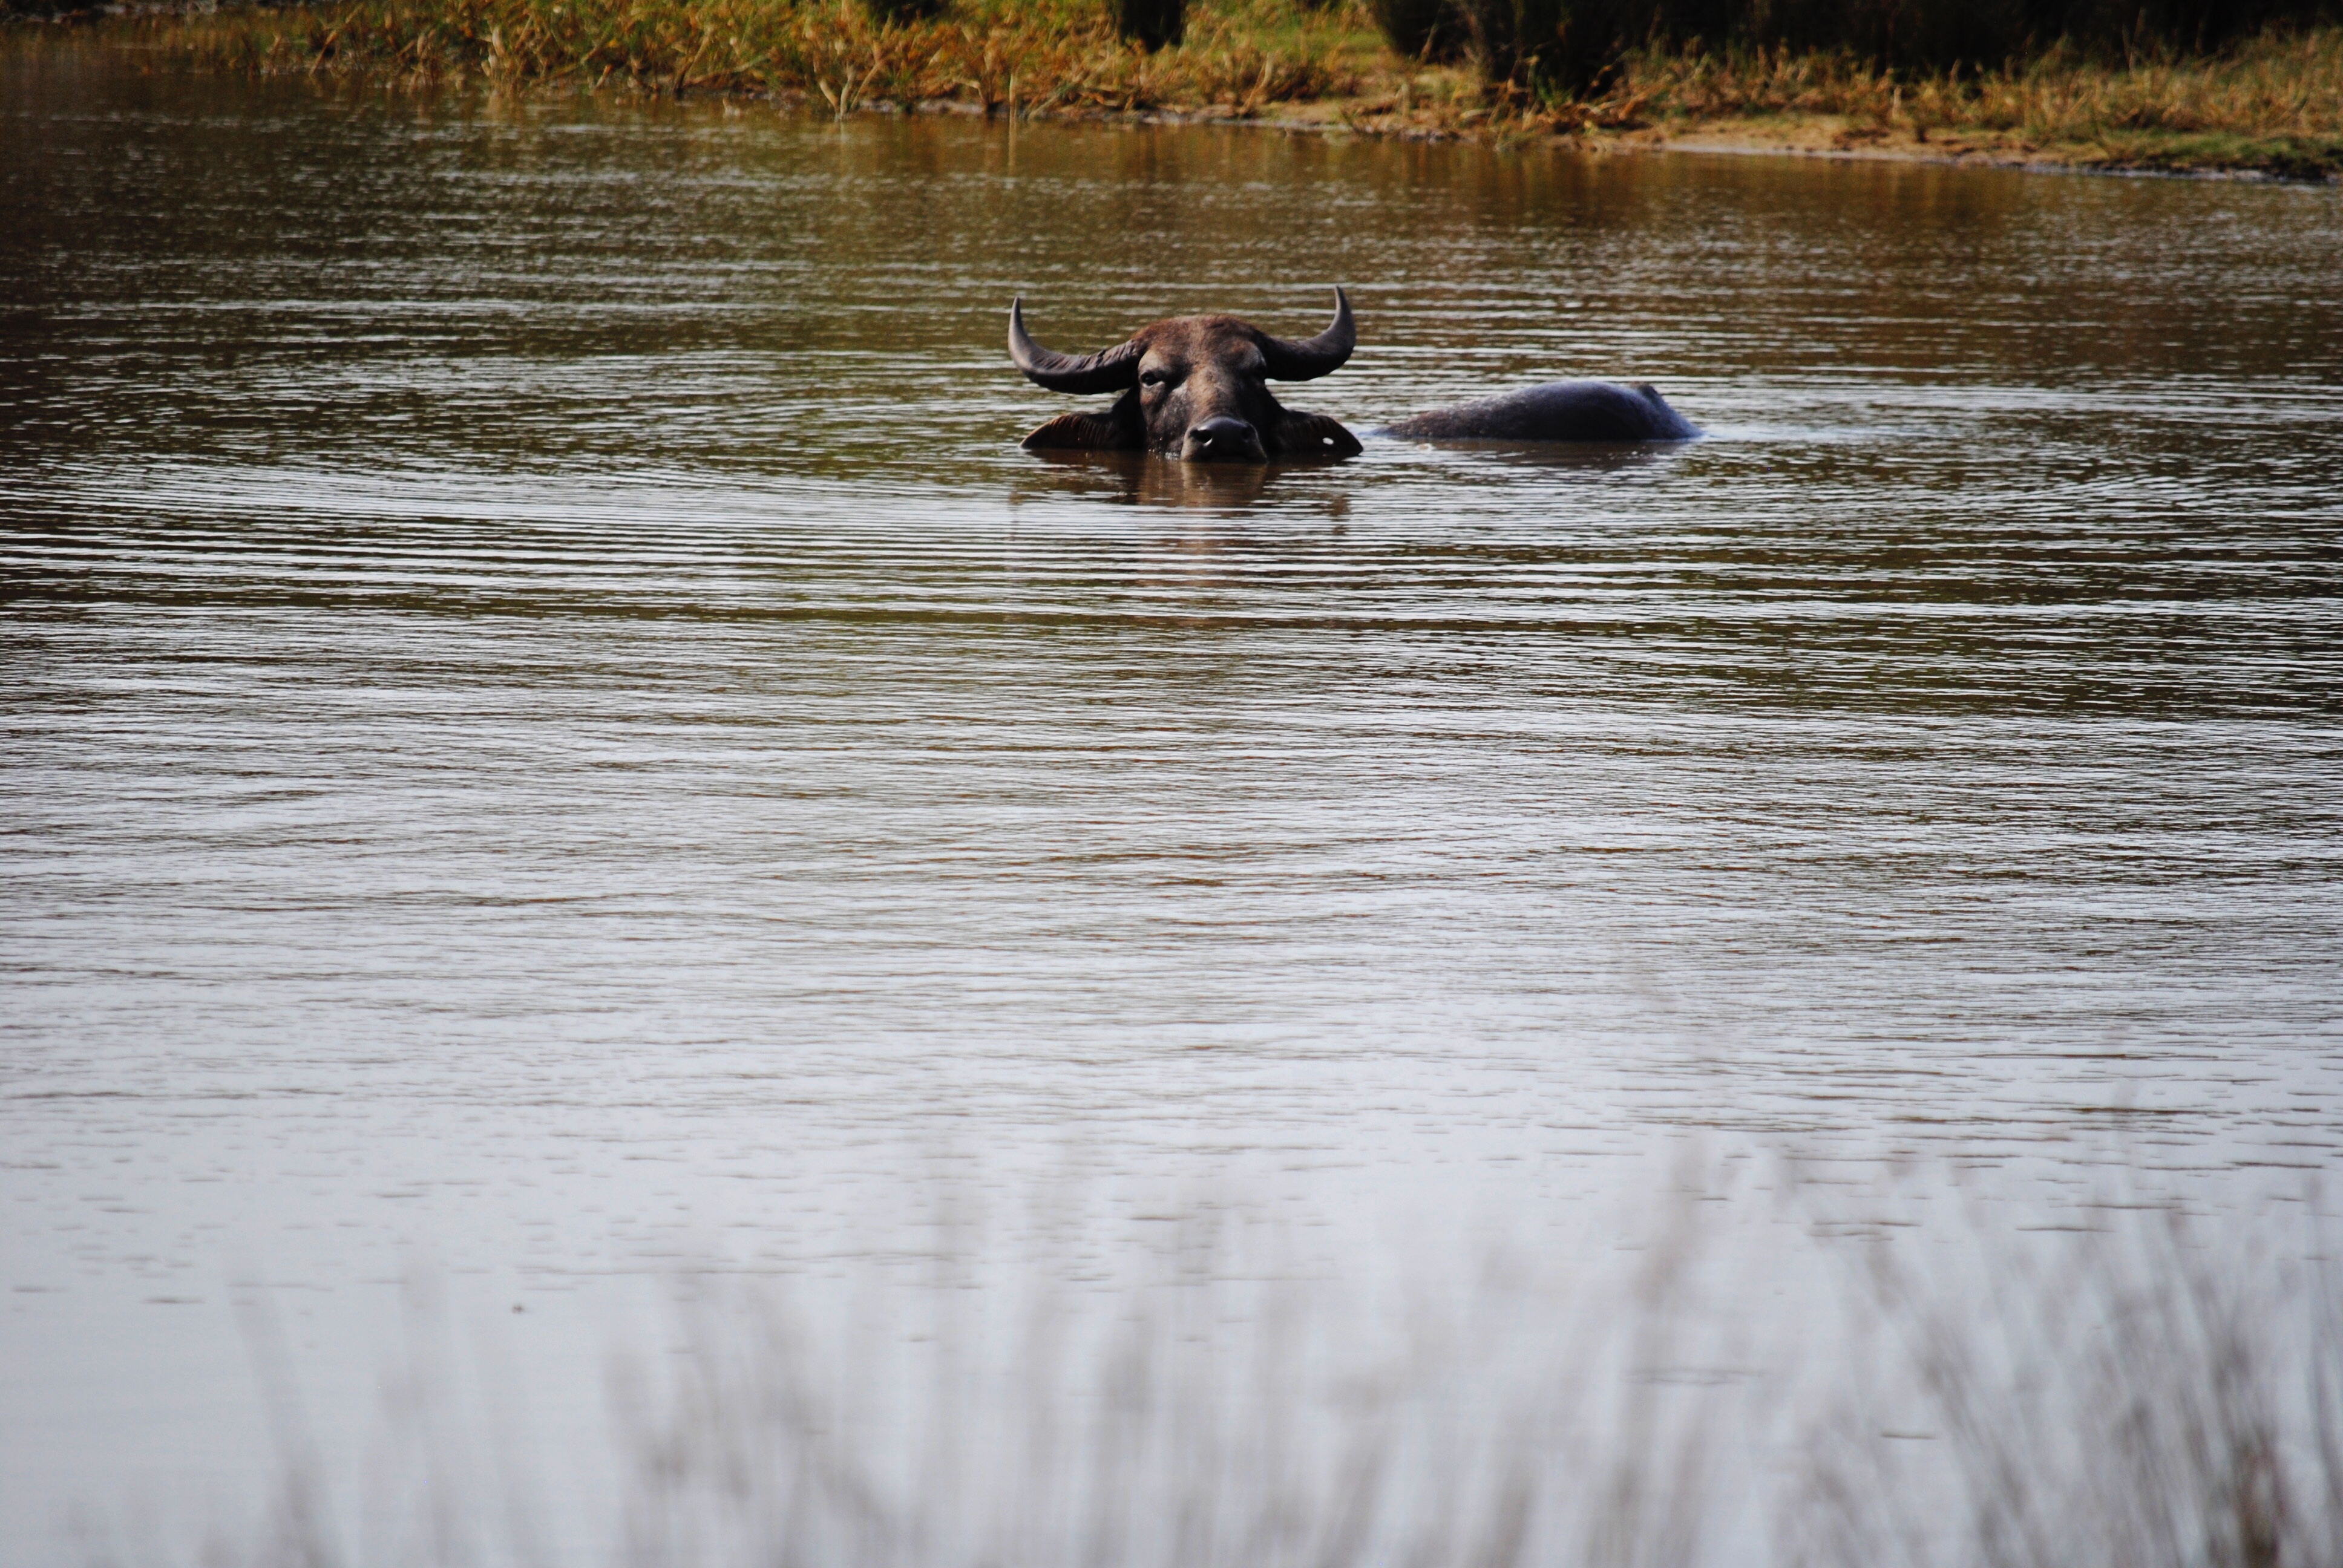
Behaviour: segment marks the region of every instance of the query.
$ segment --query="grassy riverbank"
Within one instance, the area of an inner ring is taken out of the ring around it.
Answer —
[[[2116,63],[2055,47],[2007,70],[1886,71],[1845,52],[1656,47],[1631,53],[1592,90],[1574,95],[1485,78],[1464,61],[1444,64],[1393,53],[1362,0],[1199,0],[1181,45],[1151,52],[1121,39],[1100,0],[960,0],[931,17],[880,22],[861,6],[830,0],[328,0],[303,8],[110,19],[100,35],[187,65],[270,73],[355,73],[397,78],[479,77],[507,88],[575,83],[660,93],[759,95],[830,114],[945,109],[1024,116],[1140,115],[1254,119],[1382,134],[1578,138],[1595,147],[1677,145],[2140,169],[2244,171],[2328,179],[2343,173],[2343,27],[2268,31],[2205,55],[2149,49]]]

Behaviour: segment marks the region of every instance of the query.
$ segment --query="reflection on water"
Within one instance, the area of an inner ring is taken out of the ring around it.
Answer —
[[[1289,474],[1290,467],[1168,462],[1144,456],[1111,452],[1061,451],[1033,454],[1049,472],[1043,484],[1020,486],[1011,493],[1023,499],[1071,493],[1126,504],[1213,511],[1240,521],[1260,505],[1272,501],[1274,481]],[[1089,490],[1069,488],[1067,481],[1076,476],[1096,481]],[[1290,486],[1273,493],[1281,500]],[[1333,498],[1339,509],[1343,498]]]
[[[2343,206],[2330,190],[1723,159],[1614,159],[1231,132],[798,120],[723,105],[475,98],[163,75],[19,53],[0,95],[2,669],[9,1326],[6,1516],[136,1473],[228,1486],[260,1438],[228,1281],[277,1287],[317,1409],[364,1410],[405,1267],[419,1252],[497,1312],[518,1302],[560,1418],[633,1282],[678,1265],[817,1271],[919,1192],[1071,1182],[1115,1225],[1212,1193],[1318,1235],[1310,1267],[1423,1271],[1475,1227],[1577,1235],[1587,1196],[1667,1180],[1655,1147],[1682,1132],[1825,1161],[1923,1155],[1990,1182],[2012,1225],[2061,1225],[2091,1165],[2253,1227],[2271,1182],[2329,1166],[2338,1126],[2338,542],[2343,542]],[[1199,308],[1314,332],[1329,282],[1352,287],[1361,351],[1297,404],[1361,427],[1514,384],[1577,374],[1653,380],[1708,438],[1665,453],[1539,454],[1377,440],[1347,464],[1252,471],[1022,453],[1020,435],[1068,407],[1008,368],[1002,313],[1019,292],[1071,344]],[[1041,1247],[1078,1272],[1114,1249],[1078,1227]]]
[[[1325,464],[1261,466],[1170,462],[1127,453],[1058,450],[1031,454],[1044,472],[1010,487],[1010,496],[1018,502],[1071,495],[1149,507],[1212,511],[1239,521],[1250,518],[1264,507],[1339,520],[1349,514],[1350,491],[1311,488],[1296,480]],[[1406,444],[1423,454],[1453,454],[1479,467],[1532,468],[1549,477],[1618,475],[1667,461],[1673,451],[1664,446],[1613,444],[1516,445],[1482,440]]]

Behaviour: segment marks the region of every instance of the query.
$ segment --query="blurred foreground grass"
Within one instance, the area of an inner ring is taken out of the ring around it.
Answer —
[[[835,1568],[2328,1568],[2343,1560],[2343,1346],[2333,1227],[2312,1195],[2266,1201],[2215,1223],[2138,1202],[2081,1202],[2056,1225],[1961,1201],[1956,1184],[1893,1174],[1865,1186],[1835,1164],[1816,1187],[1788,1172],[1692,1167],[1563,1245],[1311,1257],[1224,1200],[1151,1204],[1143,1234],[1118,1240],[1081,1225],[1001,1245],[940,1223],[925,1242],[874,1232],[871,1259],[774,1282],[705,1267],[677,1277],[674,1317],[613,1362],[614,1494],[578,1485],[575,1452],[516,1455],[509,1422],[449,1420],[467,1398],[455,1356],[386,1371],[386,1405],[409,1430],[369,1447],[366,1474],[330,1474],[301,1432],[299,1374],[265,1291],[246,1296],[246,1328],[287,1452],[274,1516],[204,1559],[242,1563],[610,1562]],[[426,1290],[409,1344],[443,1346],[494,1326],[496,1307],[469,1329]],[[98,1543],[96,1560],[129,1564],[177,1556]],[[553,1484],[532,1498],[508,1489],[533,1457]],[[354,1525],[356,1491],[397,1499]]]
[[[354,74],[429,82],[471,77],[508,89],[563,83],[666,94],[754,94],[828,114],[949,109],[1011,116],[1153,115],[1268,120],[1379,134],[1482,136],[1507,141],[1564,136],[1601,146],[1689,139],[1712,144],[2164,170],[2240,170],[2312,179],[2343,174],[2343,26],[2265,29],[2207,54],[2140,45],[2116,58],[2054,45],[2003,69],[1889,70],[1852,51],[1687,45],[1631,50],[1591,88],[1573,95],[1534,78],[1497,78],[1471,61],[1394,53],[1363,0],[1202,0],[1190,10],[1182,44],[1153,51],[1123,38],[1100,0],[960,0],[933,14],[887,16],[846,0],[327,0],[313,7],[112,18],[94,35],[178,65],[266,73]],[[19,37],[59,28],[19,22]]]

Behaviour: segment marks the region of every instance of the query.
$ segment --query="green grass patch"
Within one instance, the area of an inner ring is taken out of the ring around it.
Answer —
[[[2187,135],[2114,132],[2103,137],[2077,161],[2111,169],[2186,173],[2250,172],[2288,179],[2327,180],[2343,176],[2343,136],[2293,136],[2258,137],[2230,133]]]

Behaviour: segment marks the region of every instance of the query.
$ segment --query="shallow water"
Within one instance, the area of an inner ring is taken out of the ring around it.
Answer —
[[[2061,1226],[2086,1192],[2175,1197],[2250,1232],[2343,1142],[2343,195],[2329,189],[1690,156],[1605,158],[1210,130],[791,119],[760,107],[454,96],[151,75],[91,56],[18,53],[0,65],[0,528],[6,1322],[0,1513],[55,1523],[65,1500],[236,1488],[269,1465],[234,1300],[273,1284],[322,1404],[360,1406],[404,1277],[440,1268],[482,1312],[532,1302],[548,1340],[511,1353],[590,1383],[603,1297],[679,1265],[789,1271],[880,1248],[870,1217],[1070,1184],[1110,1227],[1200,1193],[1326,1231],[1325,1266],[1406,1271],[1461,1227],[1546,1225],[1662,1175],[1675,1144],[1992,1171],[2009,1227]],[[1346,465],[1242,473],[1025,455],[1021,431],[1073,404],[1021,383],[1000,342],[1011,295],[1051,347],[1089,349],[1157,315],[1224,308],[1297,337],[1322,326],[1340,280],[1362,320],[1353,364],[1285,400],[1364,427],[1446,401],[1563,375],[1650,379],[1709,435],[1685,449],[1539,454],[1376,442]],[[6,1562],[55,1561],[48,1523],[7,1534]]]

